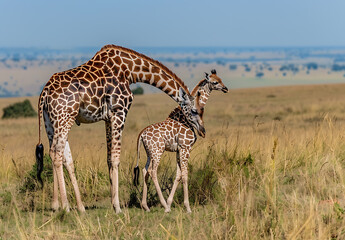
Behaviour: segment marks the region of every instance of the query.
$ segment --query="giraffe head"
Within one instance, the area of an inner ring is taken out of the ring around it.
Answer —
[[[187,119],[190,124],[196,129],[198,133],[201,137],[205,137],[205,131],[203,119],[204,108],[199,104],[199,102],[200,92],[194,99],[194,97],[188,94],[181,88],[179,90],[179,95],[180,99],[179,103],[181,107],[183,113]]]
[[[208,84],[208,86],[211,91],[214,90],[220,90],[226,93],[228,92],[228,88],[224,85],[221,79],[217,76],[216,71],[214,68],[212,71],[211,69],[211,75],[210,75],[207,73],[205,73],[205,79],[203,83],[206,84]]]

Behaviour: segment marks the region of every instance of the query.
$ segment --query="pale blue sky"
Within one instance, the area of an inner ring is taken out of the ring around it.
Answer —
[[[86,1],[61,0],[57,1],[41,0],[37,1],[0,0],[0,47],[34,47],[67,48],[91,46],[96,47],[111,43],[129,47],[156,46],[228,46],[233,47],[246,46],[345,46],[345,0],[274,0],[202,1],[183,1],[179,0],[171,1],[146,0],[142,1],[112,1],[108,0]]]

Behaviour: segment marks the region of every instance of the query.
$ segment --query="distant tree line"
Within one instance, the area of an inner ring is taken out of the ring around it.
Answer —
[[[251,70],[251,69],[248,64],[243,64],[244,68],[245,66],[245,71],[248,72],[252,71]]]
[[[333,70],[331,71],[341,71],[345,70],[345,65],[333,64],[331,69]]]
[[[230,64],[229,67],[229,69],[234,71],[235,70],[237,69],[237,65],[235,64]]]
[[[283,65],[278,69],[281,71],[292,71],[293,73],[297,73],[299,71],[298,66],[297,66],[293,64],[286,64],[288,65]]]
[[[317,70],[318,68],[318,64],[313,62],[309,62],[311,63],[308,63],[304,66],[306,66],[308,70]]]

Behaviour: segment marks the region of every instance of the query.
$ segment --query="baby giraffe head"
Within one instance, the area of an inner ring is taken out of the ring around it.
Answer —
[[[208,86],[211,91],[214,90],[220,90],[227,94],[228,90],[228,89],[224,84],[221,79],[221,78],[218,77],[215,69],[211,70],[211,75],[210,75],[207,73],[205,73],[205,79],[203,83],[206,84],[208,84]]]
[[[205,131],[203,118],[204,108],[199,104],[200,93],[198,93],[196,97],[194,97],[188,94],[187,94],[181,87],[179,91],[180,101],[179,105],[180,104],[182,111],[184,115],[187,119],[190,124],[195,128],[200,136],[204,138],[205,136]]]

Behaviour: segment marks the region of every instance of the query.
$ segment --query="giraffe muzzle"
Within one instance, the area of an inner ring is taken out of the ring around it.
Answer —
[[[204,127],[201,125],[199,125],[198,132],[199,135],[203,138],[205,138],[206,131]]]
[[[223,87],[222,90],[225,94],[226,93],[228,92],[228,88],[227,87]]]

